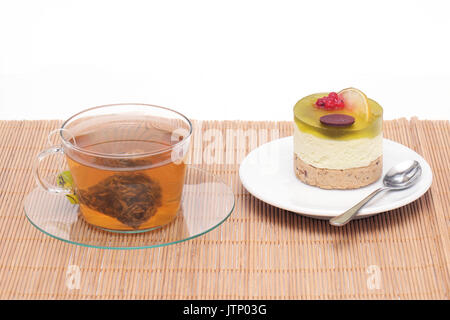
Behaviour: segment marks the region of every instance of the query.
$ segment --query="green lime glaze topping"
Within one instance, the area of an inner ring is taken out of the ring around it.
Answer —
[[[318,108],[315,104],[318,99],[329,94],[327,93],[320,93],[307,96],[298,101],[294,107],[294,120],[299,130],[303,132],[312,134],[318,137],[329,139],[346,140],[364,138],[371,138],[380,134],[382,130],[382,121],[383,109],[378,103],[371,99],[368,99],[370,109],[370,113],[368,119],[363,115],[357,114],[345,109],[339,110],[326,110]],[[352,125],[343,127],[328,126],[320,122],[320,118],[325,115],[338,113],[350,115],[356,119]]]

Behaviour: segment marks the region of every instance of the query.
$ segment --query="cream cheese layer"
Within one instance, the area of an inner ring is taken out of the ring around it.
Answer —
[[[382,155],[382,149],[383,141],[382,132],[373,137],[364,137],[356,139],[344,140],[340,140],[321,138],[306,132],[302,132],[294,123],[294,151],[302,160],[308,164],[318,168],[337,169],[347,169],[367,166],[373,161]]]

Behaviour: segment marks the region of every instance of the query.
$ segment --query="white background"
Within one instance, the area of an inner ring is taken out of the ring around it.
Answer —
[[[7,1],[0,1],[0,119],[64,119],[85,108],[108,103],[129,102],[150,103],[174,108],[195,119],[292,120],[292,106],[302,97],[313,92],[334,91],[351,86],[359,88],[384,106],[385,119],[416,116],[423,119],[450,119],[450,7],[447,1],[251,1],[169,1]]]

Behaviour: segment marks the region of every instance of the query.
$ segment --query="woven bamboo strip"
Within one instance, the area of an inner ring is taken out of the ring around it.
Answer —
[[[47,134],[59,125],[60,121],[0,121],[0,169],[0,298],[53,299],[249,299],[447,299],[449,287],[449,195],[450,125],[448,121],[423,121],[413,118],[385,122],[384,136],[408,146],[423,156],[432,165],[434,180],[430,191],[417,201],[402,208],[351,223],[343,228],[331,228],[327,222],[300,216],[268,205],[251,196],[241,185],[238,176],[239,163],[242,157],[254,147],[276,138],[271,135],[270,129],[278,129],[278,137],[291,136],[292,124],[288,122],[207,121],[193,123],[200,126],[199,132],[219,130],[224,138],[230,132],[240,131],[248,134],[246,143],[236,141],[232,149],[234,162],[228,161],[226,151],[221,154],[223,163],[197,165],[215,173],[231,186],[236,195],[236,208],[231,216],[222,226],[199,238],[171,246],[144,250],[104,250],[75,246],[55,240],[34,229],[23,216],[22,199],[35,187],[31,174],[31,165],[37,151],[46,148]],[[81,271],[80,289],[68,289],[66,279],[69,266],[78,266]],[[369,266],[377,266],[381,272],[381,288],[371,290],[367,284]],[[210,141],[195,141],[190,160],[201,158]],[[58,161],[55,157],[40,168],[45,173],[55,173]]]
[[[432,144],[423,152],[431,158],[432,166],[435,172],[442,173],[436,175],[432,186],[433,196],[436,195],[437,201],[433,201],[433,205],[435,210],[434,221],[434,225],[439,231],[437,234],[436,244],[440,252],[438,256],[440,260],[440,281],[445,287],[448,292],[449,286],[449,276],[448,272],[449,266],[449,259],[450,241],[448,223],[448,215],[449,173],[449,169],[448,154],[450,150],[449,142],[450,134],[450,126],[448,122],[441,121],[437,123],[441,130],[432,130],[431,123],[428,121],[423,124],[431,139],[435,139],[439,144]],[[416,124],[420,121],[416,120]],[[435,150],[436,146],[438,150]],[[418,131],[422,134],[420,130]]]

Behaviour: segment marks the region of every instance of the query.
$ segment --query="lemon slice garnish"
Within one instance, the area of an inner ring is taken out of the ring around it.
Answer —
[[[355,88],[347,88],[338,92],[338,96],[343,99],[345,107],[344,108],[358,115],[367,121],[369,120],[370,113],[370,109],[367,97],[364,93],[359,90]]]

